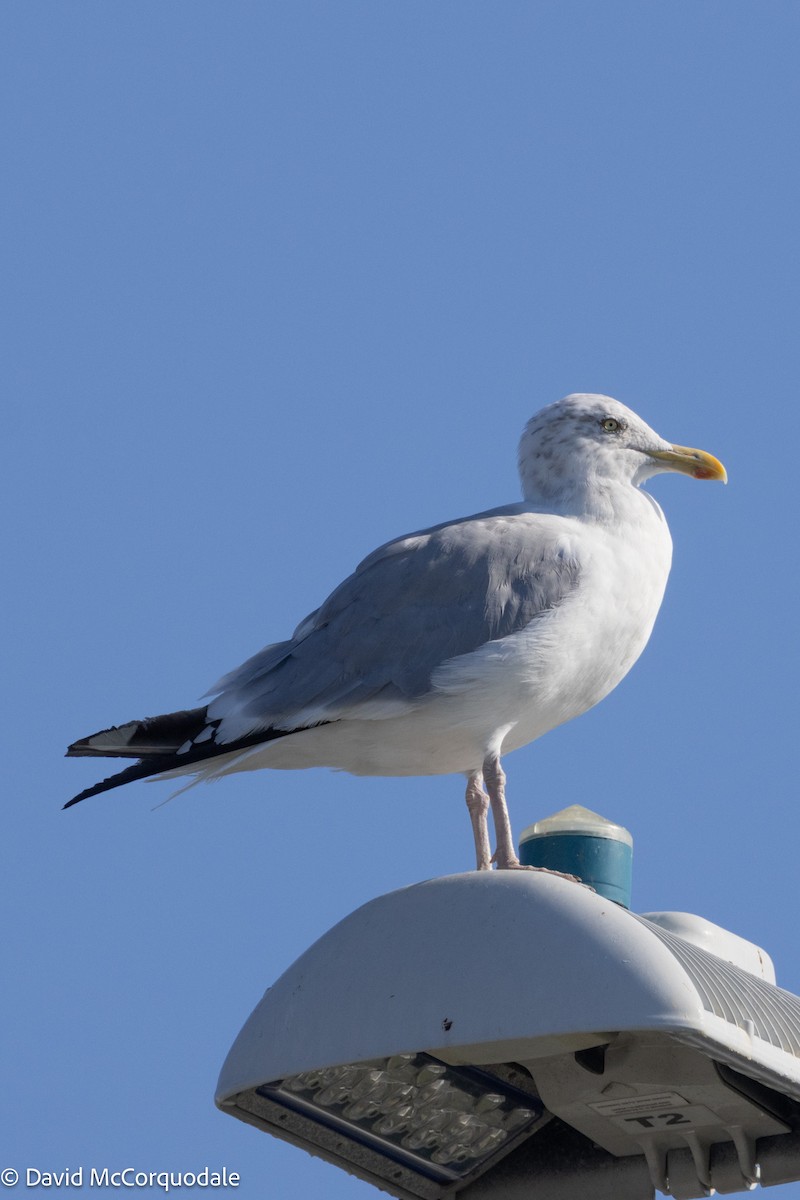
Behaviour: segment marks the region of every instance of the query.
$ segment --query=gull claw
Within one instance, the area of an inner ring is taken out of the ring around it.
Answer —
[[[520,863],[518,858],[502,864],[498,863],[496,853],[491,860],[497,864],[497,870],[513,870],[536,871],[548,874],[572,882],[577,883],[591,891],[597,891],[591,885],[587,884],[580,878],[572,874],[543,867],[524,864]]]

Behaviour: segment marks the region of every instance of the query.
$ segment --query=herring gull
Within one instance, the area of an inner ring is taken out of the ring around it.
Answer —
[[[663,597],[671,562],[671,537],[660,505],[639,486],[658,472],[675,471],[701,479],[727,480],[723,465],[708,453],[666,442],[625,405],[603,395],[574,394],[537,412],[523,431],[518,458],[523,500],[395,539],[376,550],[299,626],[290,640],[271,644],[218,682],[207,705],[124,724],[84,738],[69,746],[68,755],[136,758],[136,764],[78,794],[65,807],[135,779],[192,775],[195,782],[260,768],[290,769],[325,766],[364,776],[464,774],[478,869],[519,867],[508,816],[501,755],[523,746],[595,705],[623,679],[646,645]],[[497,850],[491,855],[487,816],[491,807]]]

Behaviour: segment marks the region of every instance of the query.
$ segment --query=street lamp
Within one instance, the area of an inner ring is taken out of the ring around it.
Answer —
[[[538,1200],[648,1200],[656,1188],[682,1200],[800,1178],[800,999],[776,986],[771,961],[759,948],[691,914],[637,914],[579,883],[545,872],[473,872],[432,880],[374,899],[343,920],[306,951],[267,992],[241,1031],[221,1071],[216,1102],[222,1110],[348,1170],[402,1200],[486,1200],[536,1196]]]

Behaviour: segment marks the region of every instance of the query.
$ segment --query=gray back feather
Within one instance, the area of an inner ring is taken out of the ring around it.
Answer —
[[[333,720],[353,705],[367,700],[412,702],[430,691],[432,674],[442,663],[518,631],[560,604],[576,585],[579,567],[545,533],[539,517],[514,506],[443,525],[388,543],[371,554],[298,628],[293,639],[268,646],[218,683],[219,696],[209,705],[209,717],[223,717],[236,715],[236,736],[245,728],[295,728],[304,710],[324,708]]]

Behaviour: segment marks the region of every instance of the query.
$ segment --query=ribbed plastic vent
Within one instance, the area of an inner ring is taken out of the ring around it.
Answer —
[[[800,999],[793,994],[764,981],[669,932],[642,917],[636,916],[638,920],[665,944],[686,971],[697,989],[705,1009],[711,1013],[800,1059]]]

